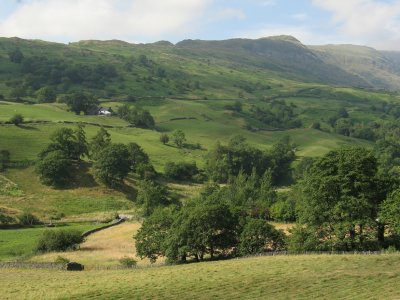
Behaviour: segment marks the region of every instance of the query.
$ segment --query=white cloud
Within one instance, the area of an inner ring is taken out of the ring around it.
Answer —
[[[396,0],[391,2],[374,0],[347,0],[343,1],[333,0],[313,0],[313,4],[332,13],[333,14],[332,21],[334,25],[339,26],[340,34],[368,44],[381,49],[399,49],[400,41],[400,1]]]
[[[207,9],[212,0],[32,0],[21,3],[16,11],[0,24],[0,36],[17,36],[25,38],[37,38],[62,41],[73,41],[83,39],[112,39],[116,38],[131,41],[143,38],[155,39],[170,34],[177,36],[182,36],[194,30],[199,19]]]

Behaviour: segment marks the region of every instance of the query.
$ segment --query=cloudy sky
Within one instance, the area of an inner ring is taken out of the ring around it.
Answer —
[[[66,42],[88,39],[119,39],[131,42],[152,42],[160,40],[168,40],[174,42],[189,38],[194,39],[224,39],[236,37],[255,38],[284,34],[293,35],[306,44],[349,43],[367,45],[380,49],[400,50],[400,0],[0,0],[0,36],[39,39],[61,42]]]

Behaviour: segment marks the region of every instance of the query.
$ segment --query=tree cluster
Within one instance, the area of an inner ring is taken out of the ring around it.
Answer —
[[[210,180],[222,183],[227,182],[231,176],[237,176],[242,171],[249,176],[254,171],[260,176],[264,174],[267,170],[271,170],[274,184],[278,184],[290,180],[291,170],[291,164],[295,158],[295,145],[291,143],[289,138],[285,138],[274,144],[271,150],[267,151],[260,150],[249,145],[242,136],[236,136],[231,139],[227,145],[222,145],[218,143],[214,150],[211,151],[206,162],[206,172]]]
[[[269,129],[287,129],[298,128],[302,127],[302,123],[300,119],[298,119],[298,114],[296,111],[296,106],[293,104],[287,105],[285,101],[275,100],[262,107],[258,106],[254,106],[250,109],[250,113],[251,117],[259,121]]]
[[[155,124],[154,118],[152,116],[149,111],[143,109],[132,105],[125,104],[121,106],[120,106],[117,111],[117,115],[122,119],[128,122],[134,126],[136,127],[143,128],[147,128],[151,129],[154,128]]]
[[[51,137],[51,142],[39,155],[40,159],[36,165],[36,169],[40,176],[41,180],[44,184],[59,187],[65,186],[72,183],[75,171],[81,167],[80,160],[85,156],[89,158],[93,161],[93,168],[95,176],[103,183],[110,187],[117,187],[121,185],[125,177],[131,172],[138,174],[142,178],[154,178],[156,173],[150,161],[148,156],[140,146],[136,143],[122,144],[112,144],[110,135],[104,128],[100,128],[96,135],[88,143],[83,126],[79,125],[75,130],[68,128],[62,128],[56,131]]]
[[[298,187],[301,192],[297,206],[297,214],[300,222],[306,224],[314,229],[314,233],[318,233],[319,249],[332,250],[368,250],[377,249],[384,244],[385,225],[390,224],[393,219],[391,212],[397,212],[391,209],[396,198],[396,194],[389,194],[398,185],[395,178],[380,176],[378,172],[378,162],[372,151],[357,147],[355,148],[343,148],[329,153],[322,158],[317,160],[306,173],[303,180],[298,183]]]

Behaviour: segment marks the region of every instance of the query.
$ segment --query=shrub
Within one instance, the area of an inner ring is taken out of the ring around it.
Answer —
[[[14,116],[10,118],[10,122],[15,125],[17,126],[23,123],[24,121],[24,117],[20,114],[15,114]]]
[[[129,268],[133,268],[137,266],[137,261],[135,259],[128,257],[124,257],[119,260],[119,261],[122,266]]]
[[[161,141],[164,145],[168,143],[169,141],[169,136],[166,134],[164,133],[160,135],[160,143]]]
[[[5,225],[12,223],[14,220],[13,218],[9,216],[2,213],[0,213],[0,224]]]
[[[80,232],[76,230],[46,230],[43,234],[39,240],[35,250],[39,252],[61,251],[65,251],[69,249],[73,249],[77,245],[83,242],[83,238]]]
[[[288,239],[287,244],[288,250],[295,252],[314,251],[318,250],[320,245],[320,241],[312,228],[304,227],[300,225],[290,229],[289,231],[291,234]]]
[[[199,171],[195,162],[176,162],[178,163],[171,162],[167,162],[164,169],[165,173],[166,176],[171,179],[178,180],[192,180],[195,175],[199,173]]]
[[[32,226],[35,225],[40,224],[40,222],[38,218],[32,214],[26,212],[18,216],[19,223],[22,225]]]
[[[312,122],[311,128],[317,130],[321,130],[321,124],[318,122],[314,122],[313,124]]]
[[[285,236],[283,232],[275,229],[275,227],[269,224],[265,220],[259,219],[248,219],[246,223],[240,236],[239,250],[241,254],[245,255],[261,253],[267,250],[275,251],[284,249],[285,245]]]

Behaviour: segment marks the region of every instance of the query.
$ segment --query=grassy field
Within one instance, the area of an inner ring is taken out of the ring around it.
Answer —
[[[112,271],[90,271],[74,273],[59,271],[29,270],[0,270],[1,285],[0,290],[3,299],[137,299],[400,299],[400,291],[398,287],[400,279],[400,254],[376,256],[337,255],[270,257],[245,259],[143,269]]]
[[[141,261],[140,258],[136,257],[135,247],[135,243],[133,236],[141,226],[140,223],[123,223],[123,224],[95,233],[89,236],[84,243],[80,245],[80,249],[77,251],[54,253],[45,254],[33,257],[30,261],[39,262],[50,262],[55,260],[59,255],[68,258],[69,260],[78,262],[84,264],[86,269],[90,269],[95,266],[104,265],[118,265],[121,258],[126,257],[135,258],[139,263],[139,265],[148,265],[150,261],[146,260]]]
[[[80,185],[67,189],[55,189],[42,185],[34,171],[33,167],[21,170],[17,169],[10,170],[5,174],[9,179],[17,185],[20,192],[14,196],[11,196],[6,194],[0,195],[0,209],[15,211],[14,214],[20,213],[24,211],[28,211],[35,214],[42,220],[47,220],[53,216],[62,213],[68,217],[76,215],[107,212],[111,213],[121,211],[131,210],[135,207],[132,198],[135,190],[117,191],[109,189],[96,183],[90,175],[80,178]]]
[[[70,224],[66,224],[62,226],[58,226],[57,228],[48,228],[41,226],[36,226],[31,228],[9,229],[0,229],[0,261],[8,260],[8,261],[27,257],[33,255],[33,251],[36,244],[39,238],[45,230],[71,229],[75,229],[83,232],[102,226],[98,224],[84,223],[78,223]]]

